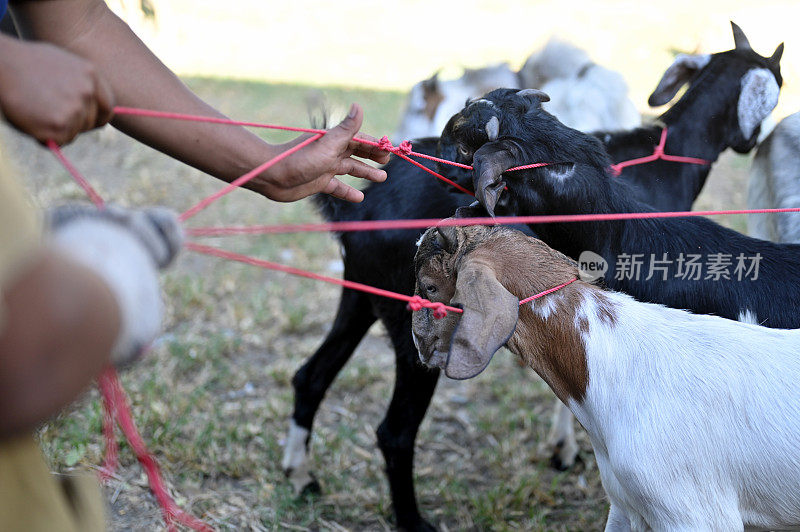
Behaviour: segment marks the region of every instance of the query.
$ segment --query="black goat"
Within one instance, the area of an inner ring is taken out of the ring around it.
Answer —
[[[428,530],[433,528],[419,514],[414,493],[413,476],[414,440],[434,390],[439,374],[420,366],[411,338],[411,317],[402,303],[344,289],[331,331],[322,344],[294,376],[295,406],[282,465],[297,490],[319,488],[307,466],[308,441],[314,417],[327,390],[372,324],[379,319],[385,324],[395,350],[397,369],[394,394],[385,418],[378,429],[378,442],[384,456],[398,527],[409,530]],[[387,183],[367,186],[363,203],[354,206],[324,196],[317,199],[323,217],[332,221],[411,218],[444,218],[452,215],[457,207],[469,204],[474,198],[460,194],[452,194],[449,186],[441,184],[428,173],[394,157],[384,168],[389,176]],[[344,254],[345,278],[408,294],[412,294],[414,283],[413,260],[416,241],[423,230],[362,232],[340,234]],[[636,176],[650,176],[648,185],[656,188],[673,184],[660,179],[666,169],[673,170],[673,181],[704,179],[709,169],[671,163],[652,163],[636,168],[627,168],[618,180]],[[658,128],[640,128],[629,134],[630,147],[622,141],[626,133],[613,133],[612,152],[616,161],[649,154],[658,139]],[[714,82],[714,77],[726,73],[721,65],[690,79],[691,88],[674,106],[682,105],[693,112],[703,111],[682,103],[686,98],[701,98],[706,91],[728,94],[742,86],[740,78],[725,75],[725,88]],[[415,151],[461,161],[464,156],[446,130],[440,142],[432,138],[414,141]],[[570,434],[563,434],[552,440],[561,446],[554,455],[554,465],[560,468],[574,460],[576,448],[562,440]],[[668,153],[703,156],[671,144],[682,137],[680,127],[676,134],[671,133],[667,145]],[[447,166],[440,169],[441,173],[470,184],[472,175]],[[722,127],[740,129],[736,120]],[[728,52],[736,63],[741,54]],[[652,194],[664,200],[668,192]],[[702,85],[703,91],[693,89],[696,83]],[[687,119],[685,135],[690,135],[689,124]],[[666,73],[658,87],[665,85]],[[484,130],[481,142],[487,141]],[[432,169],[434,164],[424,161]]]
[[[396,353],[396,376],[395,389],[386,416],[377,431],[378,444],[384,456],[398,528],[409,530],[434,530],[419,514],[413,486],[413,458],[416,435],[431,399],[440,372],[426,368],[419,363],[411,334],[411,316],[403,302],[344,289],[332,328],[319,348],[294,376],[295,406],[283,466],[297,489],[318,489],[313,478],[305,468],[308,437],[315,415],[327,389],[373,323],[379,318],[386,328]],[[474,198],[465,194],[452,194],[437,184],[433,176],[394,156],[384,168],[389,176],[385,183],[365,189],[365,200],[359,204],[348,204],[325,195],[317,196],[316,200],[325,219],[338,221],[378,219],[441,218],[453,213],[459,207],[473,202]],[[339,236],[343,248],[344,278],[411,295],[414,289],[413,258],[416,251],[415,243],[424,230],[389,230],[385,231],[343,233]],[[414,150],[435,156],[438,138],[415,140]],[[429,168],[434,164],[426,161]]]
[[[664,153],[699,158],[714,162],[728,146],[740,153],[747,153],[755,146],[762,122],[776,105],[782,80],[779,63],[783,52],[783,44],[779,45],[771,57],[763,57],[752,50],[746,36],[736,24],[732,23],[735,49],[720,53],[699,55],[679,55],[666,71],[648,101],[652,107],[667,104],[686,82],[690,87],[677,102],[657,119],[658,124],[625,131],[593,132],[605,145],[614,163],[650,155],[660,139],[662,127],[669,128]],[[658,160],[650,163],[624,168],[619,178],[630,183],[632,196],[660,211],[689,211],[705,183],[712,166]],[[443,158],[462,162],[471,160],[472,154],[466,146],[449,137],[450,125],[443,132]],[[458,182],[466,187],[470,186],[471,173],[457,172]],[[485,138],[485,131],[475,132]],[[473,143],[480,139],[467,139]],[[443,166],[439,172],[447,171]]]
[[[576,259],[585,251],[597,253],[609,264],[619,265],[620,256],[629,259],[635,255],[649,258],[650,264],[642,260],[639,267],[657,264],[650,281],[631,274],[626,261],[621,276],[618,268],[609,268],[603,277],[608,287],[631,294],[639,300],[734,319],[757,319],[760,324],[775,328],[800,328],[800,311],[793,303],[800,295],[800,270],[794,267],[800,260],[800,245],[778,244],[748,237],[701,217],[573,223],[538,224],[530,226],[548,245]],[[596,138],[565,126],[541,108],[539,98],[519,96],[515,90],[501,89],[488,94],[484,99],[492,104],[472,104],[458,115],[460,127],[451,132],[457,141],[466,142],[485,126],[486,118],[479,106],[491,108],[501,125],[499,140],[469,146],[474,152],[474,179],[478,198],[489,212],[519,215],[546,214],[579,214],[654,211],[651,207],[632,198],[631,185],[608,175],[610,160],[603,146]],[[694,280],[697,268],[686,278],[687,254],[698,255],[716,263],[714,271],[720,272],[726,264],[728,280],[710,271]],[[747,258],[760,257],[757,279],[752,271],[742,279],[731,279],[730,267],[739,256]],[[567,162],[530,170],[502,173],[507,169],[531,160]]]

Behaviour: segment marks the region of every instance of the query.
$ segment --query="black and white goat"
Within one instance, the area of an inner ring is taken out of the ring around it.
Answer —
[[[433,393],[438,375],[418,364],[416,351],[410,340],[410,318],[404,304],[343,289],[335,321],[323,343],[298,371],[293,379],[295,406],[283,459],[283,468],[297,490],[319,488],[308,466],[308,447],[314,417],[327,390],[372,324],[379,319],[387,329],[395,351],[397,367],[394,393],[385,418],[378,429],[378,443],[384,456],[398,527],[410,530],[428,530],[433,528],[419,515],[414,492],[413,469],[414,444],[417,432]],[[318,198],[323,216],[330,221],[412,218],[446,218],[458,208],[474,200],[470,196],[455,194],[427,173],[399,159],[393,158],[385,168],[389,176],[385,183],[365,188],[365,200],[359,204],[348,204],[323,196]],[[414,244],[422,232],[407,230],[340,234],[346,279],[371,284],[402,293],[412,293],[414,279],[413,266]],[[557,410],[558,431],[552,435],[555,465],[562,468],[572,464],[578,450],[570,431],[572,419]],[[741,89],[742,79],[725,75],[726,87],[714,83],[714,76],[725,73],[725,68],[719,67],[690,79],[690,85],[701,83],[702,91],[689,90],[675,105],[682,105],[684,98],[706,98],[704,91],[727,93]],[[455,160],[459,146],[446,138],[414,141],[416,151]],[[651,145],[646,128],[644,138],[634,136],[636,150],[615,142],[616,147],[635,157],[643,154]],[[641,166],[642,176],[650,170],[656,176],[662,175],[663,168],[656,164]],[[736,115],[731,122],[726,115],[724,123],[730,128],[739,128]],[[747,52],[728,53],[737,63]],[[457,178],[458,174],[449,166],[443,172]],[[620,179],[624,180],[633,167],[624,171]],[[616,160],[624,159],[629,155],[619,155]],[[749,65],[762,64],[763,59]],[[653,177],[653,185],[661,183]],[[707,127],[702,121],[697,127]]]
[[[421,240],[415,263],[418,296],[464,309],[436,321],[428,308],[414,313],[413,334],[423,362],[456,379],[471,378],[482,372],[498,349],[504,344],[540,375],[586,428],[593,446],[600,475],[611,504],[605,531],[800,529],[800,395],[796,394],[800,371],[800,330],[776,330],[636,301],[628,295],[604,290],[582,280],[521,306],[520,300],[578,277],[577,264],[536,239],[504,227],[445,227],[429,229]]]
[[[783,208],[800,208],[800,112],[784,118],[759,146],[752,164],[748,189],[748,209]],[[748,215],[748,233],[754,237],[779,242],[800,243],[800,217],[793,213],[780,213],[770,215],[754,214]]]

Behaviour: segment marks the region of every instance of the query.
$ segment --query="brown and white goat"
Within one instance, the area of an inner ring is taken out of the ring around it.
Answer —
[[[577,264],[538,240],[507,228],[474,226],[463,228],[432,228],[422,237],[415,261],[418,296],[463,308],[463,314],[452,313],[436,321],[429,310],[417,311],[413,319],[414,340],[424,363],[442,368],[450,378],[467,379],[480,373],[504,344],[548,383],[588,432],[611,507],[605,530],[728,530],[797,528],[800,524],[800,428],[800,331],[772,329],[635,301],[631,296],[605,290],[581,280],[522,306],[520,300],[578,277]]]

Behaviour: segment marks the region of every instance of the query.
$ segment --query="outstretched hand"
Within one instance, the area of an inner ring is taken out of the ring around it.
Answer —
[[[363,120],[363,111],[359,105],[353,104],[347,117],[318,140],[288,157],[253,180],[248,187],[275,201],[287,202],[297,200],[316,193],[326,193],[351,202],[359,202],[363,200],[363,193],[339,180],[334,176],[345,174],[375,182],[383,182],[386,178],[385,172],[353,157],[369,159],[380,164],[388,163],[390,152],[355,141],[354,137],[375,141],[371,136],[357,135]],[[306,135],[278,147],[281,152],[294,146],[306,139],[309,135]]]

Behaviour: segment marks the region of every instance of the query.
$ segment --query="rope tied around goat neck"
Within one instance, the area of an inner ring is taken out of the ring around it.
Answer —
[[[682,156],[670,155],[665,153],[665,148],[668,132],[666,125],[662,130],[659,142],[655,147],[652,154],[644,157],[629,160],[614,164],[612,164],[609,168],[613,176],[618,177],[624,168],[656,161],[657,160],[663,160],[671,162],[675,162],[700,165],[711,165],[712,161],[698,158]]]

